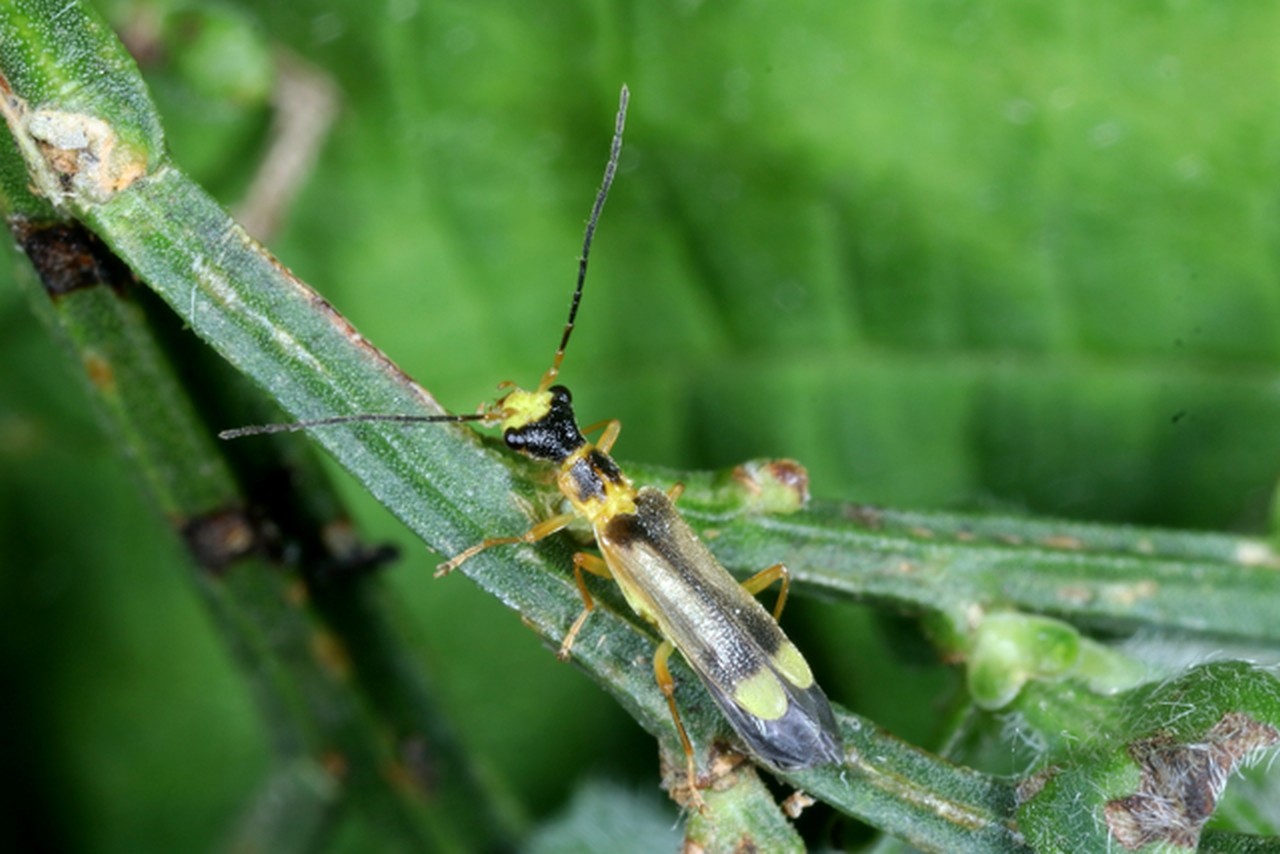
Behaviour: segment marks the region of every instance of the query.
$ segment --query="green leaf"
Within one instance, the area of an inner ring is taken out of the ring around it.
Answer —
[[[948,4],[769,7],[761,4],[564,8],[391,4],[385,16],[353,3],[235,6],[337,80],[344,113],[276,251],[456,410],[470,409],[497,378],[537,376],[555,341],[616,86],[625,78],[636,96],[624,173],[601,230],[586,305],[565,371],[589,417],[623,418],[622,456],[711,469],[763,454],[796,456],[811,469],[818,494],[918,507],[1002,507],[1001,518],[886,512],[820,502],[812,516],[725,524],[716,548],[745,571],[782,555],[807,587],[926,615],[945,655],[962,655],[991,611],[1050,615],[1085,633],[1145,631],[1152,644],[1192,657],[1241,638],[1275,660],[1273,554],[1258,539],[1023,520],[1020,511],[1168,526],[1261,530],[1275,473],[1277,400],[1273,387],[1280,305],[1271,282],[1272,97],[1254,84],[1271,73],[1274,9],[1171,6],[1134,15],[1120,6],[1069,14]],[[449,585],[420,585],[431,558],[395,581],[417,612],[466,719],[504,769],[526,767],[525,799],[548,806],[567,788],[575,766],[551,771],[550,757],[618,763],[631,725],[590,702],[549,665],[523,690],[509,674],[534,672],[515,621],[484,607],[463,614]],[[22,307],[8,300],[3,401],[24,401],[2,427],[9,549],[34,566],[134,566],[153,530],[136,523],[93,528],[98,512],[78,512],[72,539],[62,510],[86,495],[99,448],[34,360],[49,356],[22,336]],[[327,441],[373,461],[411,458],[392,445],[424,444],[450,475],[439,481],[412,465],[380,474],[381,494],[420,530],[453,548],[528,525],[507,496],[544,494],[491,450],[444,432],[389,438],[354,429]],[[244,185],[267,119],[256,107],[214,110],[176,82],[184,62],[152,58],[148,64],[178,163],[203,165],[197,180],[219,192]],[[262,295],[237,325],[175,284],[174,305],[197,299],[190,323],[226,343],[261,375],[282,368],[298,411],[422,405],[413,392],[380,393],[360,369],[334,376],[350,386],[333,392],[251,334],[253,311],[268,330],[297,327],[323,339],[300,310],[274,315]],[[203,196],[169,174],[157,186],[180,192],[84,213],[102,229],[128,225],[120,247],[158,249],[174,267],[200,259],[210,282],[240,247]],[[854,621],[844,603],[811,623],[788,619],[833,695],[876,694],[880,709],[936,708],[939,698],[906,694],[910,664],[884,647],[854,649],[823,625]],[[102,619],[15,620],[13,649],[43,648],[47,633],[81,649],[177,610],[163,602],[139,607],[138,583],[105,598],[67,581],[49,587]],[[150,697],[168,689],[163,668],[121,655],[119,669],[150,689],[112,688],[74,677],[77,655],[46,650],[48,678],[67,684],[34,709],[83,707],[82,697]],[[563,575],[537,575],[542,559],[563,560],[567,547],[518,558],[559,616],[538,627],[553,634],[575,608]],[[131,95],[116,101],[125,153],[158,148]],[[601,658],[645,655],[649,636],[606,618],[599,637],[625,639]],[[1006,803],[1008,782],[958,771],[985,804]],[[157,210],[224,240],[193,251]],[[114,823],[80,822],[118,840],[147,820],[140,805]],[[895,810],[935,789],[910,783],[872,802]],[[15,583],[8,605],[17,615],[38,614],[39,595]],[[139,647],[172,650],[172,671],[189,673],[171,631]],[[98,805],[120,790],[105,773],[80,799]],[[119,22],[145,58],[145,16]],[[88,743],[119,759],[120,741],[102,734]],[[868,659],[896,677],[867,684]],[[73,414],[56,423],[26,400]],[[905,831],[911,820],[898,813],[878,823]],[[179,715],[197,703],[150,703]],[[94,755],[68,736],[68,755]],[[638,667],[631,687],[652,690]]]

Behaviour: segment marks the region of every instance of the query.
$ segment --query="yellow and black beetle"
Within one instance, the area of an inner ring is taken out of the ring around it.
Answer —
[[[224,431],[224,438],[356,422],[387,421],[403,423],[472,421],[501,426],[506,446],[535,460],[549,462],[559,467],[557,484],[572,509],[538,523],[522,535],[486,539],[440,565],[437,575],[444,575],[483,550],[503,544],[534,543],[583,518],[591,525],[600,557],[580,552],[573,557],[575,579],[585,607],[564,637],[558,656],[567,659],[579,631],[595,606],[582,572],[614,579],[633,611],[657,628],[663,639],[653,658],[656,680],[666,699],[685,753],[693,801],[697,802],[694,752],[674,699],[674,683],[667,662],[673,650],[680,650],[751,754],[778,770],[792,770],[841,761],[841,741],[831,707],[800,651],[787,639],[776,620],[785,602],[790,579],[784,565],[776,564],[738,585],[675,509],[680,486],[667,493],[651,487],[635,487],[609,454],[621,428],[617,420],[606,422],[599,442],[589,443],[577,425],[568,388],[555,384],[581,301],[592,236],[617,168],[629,92],[623,86],[609,162],[587,226],[570,313],[551,366],[532,392],[505,383],[510,391],[479,414],[428,416],[364,414]],[[752,596],[777,580],[783,582],[773,616]]]

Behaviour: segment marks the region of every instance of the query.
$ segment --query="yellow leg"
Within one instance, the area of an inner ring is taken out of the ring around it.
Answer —
[[[603,428],[603,433],[600,439],[596,444],[596,448],[602,452],[608,454],[616,441],[620,432],[621,424],[618,420],[612,419],[607,421],[599,422],[591,425],[582,432],[586,435]]]
[[[667,496],[673,504],[677,502],[685,490],[685,484],[678,482],[671,486],[667,492]]]
[[[562,661],[567,660],[576,637],[588,617],[594,608],[594,601],[585,585],[583,570],[605,578],[612,578],[607,563],[601,558],[585,553],[579,552],[574,555],[573,559],[575,579],[579,592],[584,604],[584,608],[569,629],[556,656]]]
[[[435,576],[441,577],[449,573],[478,553],[495,546],[518,543],[535,543],[567,527],[576,517],[574,513],[565,513],[547,519],[537,524],[522,535],[496,538],[488,538],[456,555],[451,559],[438,565]]]
[[[784,564],[779,563],[765,569],[742,582],[741,586],[750,594],[754,595],[767,588],[777,580],[781,578],[781,589],[773,613],[774,621],[779,619],[786,601],[789,589],[790,581],[789,571]]]
[[[607,427],[616,420],[614,419],[609,419],[595,422],[585,427],[580,428],[580,431],[584,437],[588,437],[593,433]]]
[[[693,747],[679,714],[674,697],[675,682],[668,669],[668,660],[675,647],[670,640],[664,640],[657,649],[654,656],[653,663],[656,681],[668,704],[686,759],[687,784],[689,788],[691,804],[701,812],[705,807],[698,789],[698,782]]]

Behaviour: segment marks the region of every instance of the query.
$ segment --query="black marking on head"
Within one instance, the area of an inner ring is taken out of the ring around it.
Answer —
[[[549,411],[542,418],[519,427],[508,428],[504,434],[504,440],[509,447],[532,458],[560,463],[586,443],[576,423],[569,390],[563,386],[554,386],[549,389],[552,396]]]

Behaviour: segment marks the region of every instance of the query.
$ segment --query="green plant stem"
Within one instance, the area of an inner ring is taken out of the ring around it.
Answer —
[[[109,428],[151,500],[189,548],[197,587],[255,691],[281,765],[330,777],[328,785],[292,787],[299,815],[251,826],[288,831],[291,847],[307,847],[305,830],[323,837],[344,801],[360,803],[385,831],[412,844],[460,850],[506,844],[513,824],[498,813],[468,762],[453,748],[416,665],[409,659],[371,577],[343,577],[369,554],[355,539],[309,453],[289,454],[289,469],[309,487],[304,497],[258,486],[280,476],[278,458],[254,461],[242,456],[234,472],[186,389],[233,386],[224,375],[207,384],[191,381],[190,365],[200,354],[174,355],[154,334],[174,317],[166,311],[148,312],[136,300],[132,274],[93,234],[66,214],[82,196],[98,198],[101,188],[77,184],[88,166],[67,185],[50,177],[48,163],[30,163],[50,142],[34,119],[73,113],[79,129],[120,129],[111,149],[127,159],[153,165],[163,158],[159,128],[132,63],[112,35],[84,6],[34,3],[0,10],[0,71],[11,88],[3,105],[13,133],[0,150],[4,210],[11,230],[37,269],[39,281],[25,275],[36,310],[75,355]],[[98,117],[145,114],[116,126]],[[111,153],[100,148],[90,159],[110,164]],[[31,184],[12,179],[34,166]],[[79,85],[77,74],[92,74],[93,85]],[[30,187],[55,193],[53,199],[38,197]],[[268,849],[285,840],[258,839]]]
[[[725,564],[744,574],[775,562],[786,562],[799,584],[837,596],[876,601],[947,616],[960,624],[970,619],[967,608],[1014,609],[1056,616],[1080,625],[1114,629],[1151,628],[1280,644],[1280,621],[1275,620],[1273,603],[1280,600],[1280,560],[1267,543],[1252,538],[1031,519],[896,510],[814,501],[802,515],[766,516],[735,511],[713,488],[693,480],[682,499],[682,510],[699,528],[714,530],[713,548]],[[656,470],[641,470],[641,477],[658,484],[687,479]]]
[[[404,658],[402,644],[387,642],[392,630],[369,577],[316,587],[310,597],[298,595],[317,565],[341,567],[345,558],[333,536],[333,525],[314,520],[300,529],[276,523],[309,559],[300,565],[281,564],[269,555],[288,546],[265,539],[260,521],[244,512],[245,506],[271,507],[263,495],[246,499],[212,439],[209,427],[198,419],[138,306],[125,295],[129,283],[121,279],[82,284],[71,292],[56,295],[33,287],[33,300],[83,366],[92,395],[149,497],[188,545],[202,597],[255,689],[279,760],[293,768],[303,759],[332,776],[331,786],[298,790],[303,794],[335,790],[352,796],[406,838],[460,850],[483,839],[501,838],[504,823],[467,821],[485,810],[488,799],[476,788],[469,768],[451,749],[414,666]],[[291,801],[313,817],[307,821],[282,820],[261,826],[287,830],[295,841],[300,827],[325,832],[341,799],[300,797]],[[430,792],[411,785],[387,787],[386,773],[399,766],[407,782],[424,762],[432,765]],[[78,228],[59,223],[35,225],[22,220],[22,235],[52,230],[63,239]],[[369,717],[359,686],[368,688],[382,721]],[[393,743],[384,737],[387,718],[392,722]]]

